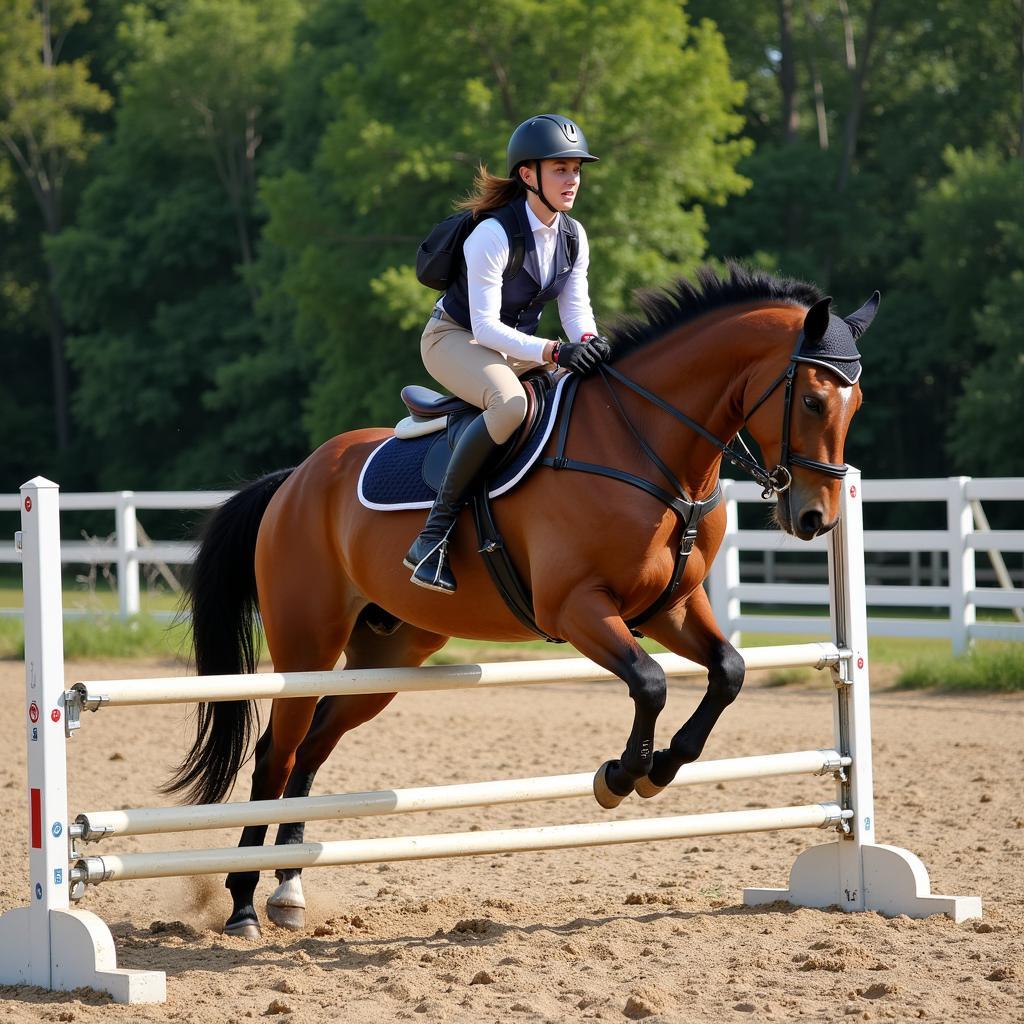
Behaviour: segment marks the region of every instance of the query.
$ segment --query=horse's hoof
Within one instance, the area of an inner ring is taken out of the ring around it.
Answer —
[[[266,907],[267,915],[270,921],[279,927],[294,931],[302,931],[305,927],[305,909],[301,907],[277,905],[268,901]]]
[[[622,795],[614,792],[610,787],[607,780],[608,769],[614,762],[606,761],[596,772],[593,782],[593,789],[596,800],[602,808],[613,809],[620,805],[628,794]]]
[[[641,798],[648,799],[654,797],[663,792],[666,786],[656,784],[652,782],[649,776],[643,776],[635,781],[634,786],[635,791]]]
[[[229,920],[225,925],[223,930],[223,934],[252,941],[261,940],[262,934],[258,920],[251,918],[245,918],[233,922]]]

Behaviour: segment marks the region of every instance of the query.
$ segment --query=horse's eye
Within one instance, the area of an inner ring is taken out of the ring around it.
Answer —
[[[806,407],[813,412],[820,415],[824,410],[824,405],[820,399],[812,396],[804,396],[803,401]]]

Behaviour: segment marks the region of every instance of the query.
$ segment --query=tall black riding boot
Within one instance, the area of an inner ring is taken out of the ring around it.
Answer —
[[[444,593],[455,593],[457,583],[448,563],[448,549],[449,537],[471,485],[499,446],[492,439],[480,414],[462,433],[451,456],[449,464],[424,528],[408,551],[402,564],[414,570],[410,581],[420,586]]]

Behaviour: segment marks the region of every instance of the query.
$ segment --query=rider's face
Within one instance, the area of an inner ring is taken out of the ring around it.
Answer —
[[[541,161],[541,183],[544,194],[549,203],[558,211],[566,211],[572,210],[581,181],[581,160],[574,159],[551,159]],[[532,165],[525,165],[520,173],[525,182],[533,188],[537,188],[537,175]],[[536,199],[535,195],[531,192],[530,199]]]

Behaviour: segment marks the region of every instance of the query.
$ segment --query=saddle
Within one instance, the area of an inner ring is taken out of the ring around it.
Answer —
[[[628,471],[579,461],[567,456],[566,448],[572,411],[581,378],[575,375],[538,372],[522,378],[528,401],[528,414],[521,429],[503,447],[502,455],[469,498],[481,556],[496,587],[511,612],[529,630],[552,643],[565,642],[544,632],[534,619],[532,595],[515,568],[493,517],[490,501],[508,492],[539,464],[555,470],[575,470],[611,478],[650,494],[675,513],[680,523],[680,538],[672,576],[661,595],[647,609],[625,623],[638,636],[644,635],[637,628],[661,610],[671,600],[683,576],[701,521],[723,500],[720,484],[711,496],[699,502],[689,498],[653,452],[649,454],[672,482],[674,492]],[[357,487],[358,498],[365,507],[383,512],[430,508],[459,435],[480,410],[462,400],[412,385],[401,392],[410,414],[391,437],[374,450],[365,463]],[[372,630],[385,634],[399,627],[399,621],[386,610],[370,605],[365,619]],[[557,426],[557,442],[553,456],[541,455]]]
[[[429,448],[423,461],[422,472],[423,481],[433,491],[438,491],[452,453],[464,429],[481,412],[479,408],[455,396],[445,395],[423,386],[409,385],[402,389],[401,397],[410,415],[396,427],[396,436],[406,439],[444,430],[444,438],[438,438]],[[527,411],[523,422],[516,432],[500,449],[500,454],[487,473],[487,480],[495,479],[531,444],[545,419],[545,412],[556,381],[554,373],[539,370],[530,372],[521,379],[527,399]]]

